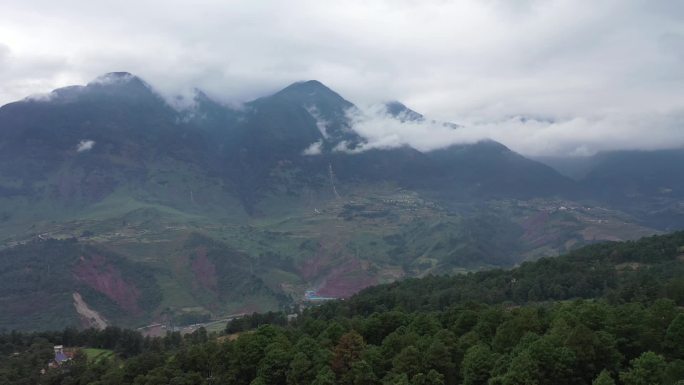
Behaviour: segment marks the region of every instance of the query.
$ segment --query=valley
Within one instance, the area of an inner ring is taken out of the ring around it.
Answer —
[[[297,304],[306,305],[305,291],[312,290],[324,297],[345,298],[368,286],[392,282],[399,279],[445,273],[456,274],[502,266],[512,266],[521,262],[560,254],[596,241],[636,239],[659,231],[635,223],[634,219],[623,213],[599,207],[589,207],[571,201],[550,199],[488,201],[474,213],[470,210],[458,212],[422,198],[418,193],[391,186],[379,186],[373,189],[345,190],[343,196],[293,211],[282,217],[254,218],[243,224],[227,223],[204,217],[191,221],[155,207],[138,208],[121,216],[99,220],[78,220],[40,224],[29,233],[5,243],[10,249],[37,242],[77,239],[79,244],[89,245],[113,252],[150,269],[161,294],[161,302],[145,310],[147,322],[160,322],[169,326],[187,314],[196,314],[219,320],[231,314],[282,309]],[[240,269],[264,285],[264,293],[221,296],[218,289],[217,262],[207,255],[208,246],[220,258],[241,255]],[[74,277],[78,279],[80,270],[74,270]],[[143,325],[132,323],[124,324],[137,327]],[[100,273],[98,280],[108,279]]]

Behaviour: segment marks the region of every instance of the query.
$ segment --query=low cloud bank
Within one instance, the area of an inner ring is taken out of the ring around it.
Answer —
[[[578,117],[559,120],[518,116],[492,121],[482,121],[470,120],[458,121],[457,125],[430,120],[413,120],[402,121],[389,114],[384,106],[373,106],[359,110],[349,110],[348,116],[355,130],[362,136],[367,139],[367,143],[352,152],[359,152],[371,149],[383,149],[409,146],[424,152],[446,147],[455,144],[473,143],[481,140],[490,139],[500,142],[513,150],[528,156],[589,156],[601,151],[633,149],[656,149],[680,147],[684,146],[684,109],[653,115],[640,113],[628,115],[595,117]]]

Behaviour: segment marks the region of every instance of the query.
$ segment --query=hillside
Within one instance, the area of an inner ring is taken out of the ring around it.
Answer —
[[[20,329],[39,329],[47,325],[62,327],[73,325],[96,326],[96,322],[90,313],[94,307],[101,313],[100,317],[116,322],[129,322],[146,316],[145,311],[158,305],[161,300],[161,293],[152,276],[151,270],[139,264],[89,246],[80,245],[74,241],[57,241],[49,240],[2,251],[0,262],[1,289],[0,304],[3,309],[0,319],[0,323],[5,330]],[[83,318],[83,322],[79,323],[79,317]]]
[[[208,383],[259,384],[550,384],[679,384],[684,378],[684,351],[680,348],[684,334],[684,259],[684,232],[632,241],[588,246],[558,258],[529,262],[515,269],[472,273],[456,277],[443,276],[414,279],[367,289],[345,301],[336,301],[306,310],[289,323],[284,314],[255,314],[232,322],[229,331],[243,330],[240,335],[208,335],[204,328],[183,337],[178,333],[168,333],[164,338],[144,339],[139,334],[111,327],[101,332],[92,330],[0,335],[3,353],[13,351],[17,354],[0,358],[0,379],[9,384],[42,383],[95,380],[103,384]],[[111,350],[117,353],[99,361],[77,354],[74,360],[41,376],[37,369],[51,356],[51,343]]]
[[[633,302],[651,302],[661,298],[667,298],[684,307],[684,232],[676,232],[669,235],[646,237],[636,241],[603,243],[584,247],[559,257],[524,263],[520,266],[509,270],[491,270],[455,276],[433,276],[420,279],[408,279],[386,285],[368,288],[347,301],[322,306],[313,311],[326,314],[326,306],[332,307],[330,313],[368,316],[374,312],[399,309],[410,312],[440,311],[456,304],[466,304],[471,301],[480,303],[518,305],[578,299],[602,298],[614,303]]]
[[[68,87],[0,107],[0,248],[16,256],[18,267],[46,240],[78,239],[79,248],[86,246],[153,274],[161,299],[144,307],[134,316],[102,316],[111,324],[131,326],[207,317],[216,319],[242,312],[277,310],[285,305],[301,303],[307,289],[335,298],[347,297],[368,286],[437,273],[459,273],[515,265],[521,262],[560,254],[596,241],[633,239],[663,231],[658,223],[646,221],[655,214],[617,207],[542,163],[529,159],[494,141],[483,141],[422,152],[408,146],[360,151],[367,140],[356,132],[348,113],[365,113],[319,81],[298,82],[272,94],[244,103],[240,108],[222,104],[198,90],[190,107],[173,107],[147,82],[129,73],[109,73],[83,86]],[[74,309],[68,310],[74,290],[95,313],[106,314],[114,308],[74,289],[73,274],[66,270],[53,278],[68,281],[61,303],[64,309],[42,327],[82,325]],[[387,105],[387,120],[420,122],[428,119],[396,101]],[[12,322],[0,322],[0,328],[36,328],[33,315],[17,310]],[[251,288],[255,294],[245,297],[227,293]],[[80,256],[75,248],[66,257],[69,262]],[[667,228],[679,228],[676,218]],[[456,130],[461,126],[443,123]]]
[[[0,251],[0,304],[4,310],[0,316],[0,327],[5,330],[38,330],[47,328],[90,327],[103,328],[108,325],[141,326],[154,320],[173,323],[184,315],[226,314],[258,311],[254,304],[262,304],[268,309],[277,309],[290,303],[287,296],[268,287],[254,272],[261,269],[259,261],[198,234],[191,234],[175,244],[173,249],[168,249],[172,259],[159,263],[132,261],[101,247],[80,243],[76,239],[35,241],[27,244]],[[268,260],[268,265],[277,264],[276,260]],[[173,311],[185,307],[186,311]]]
[[[680,229],[684,213],[681,203],[684,193],[684,186],[680,177],[684,172],[684,148],[660,150],[640,151],[622,151],[602,152],[590,157],[568,158],[553,158],[539,159],[565,174],[573,177],[577,180],[587,196],[614,208],[625,211],[641,219],[644,224],[663,229]]]

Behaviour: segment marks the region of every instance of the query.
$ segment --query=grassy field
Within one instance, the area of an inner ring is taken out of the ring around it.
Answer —
[[[114,352],[110,350],[106,349],[87,348],[82,350],[86,355],[89,360],[95,362],[103,360],[107,360],[114,357]]]

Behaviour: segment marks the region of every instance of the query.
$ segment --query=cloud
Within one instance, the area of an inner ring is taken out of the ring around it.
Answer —
[[[323,137],[324,138],[328,138],[327,128],[329,123],[324,119],[321,117],[315,106],[309,106],[311,107],[306,107],[308,113],[315,119],[317,127]]]
[[[322,148],[323,144],[322,139],[318,141],[313,143],[308,147],[304,150],[302,154],[308,156],[318,155],[322,153]]]
[[[684,3],[675,1],[599,0],[587,4],[571,0],[462,0],[395,0],[328,2],[313,0],[274,1],[210,0],[190,3],[178,0],[69,1],[27,0],[4,5],[0,18],[0,104],[69,84],[83,84],[108,71],[129,71],[145,79],[164,95],[191,95],[195,86],[226,103],[239,102],[267,94],[297,80],[318,79],[355,103],[365,105],[396,98],[434,119],[469,123],[484,132],[509,140],[507,145],[532,153],[600,146],[596,137],[581,130],[593,129],[628,146],[666,145],[684,105],[684,29]],[[515,122],[515,116],[545,116],[557,123]],[[550,133],[558,133],[564,139],[551,142]],[[417,146],[426,146],[429,139],[417,138]],[[650,124],[666,124],[668,128]]]
[[[417,120],[407,120],[392,116],[388,112],[385,105],[375,105],[362,109],[349,109],[347,115],[355,131],[368,141],[353,152],[359,152],[377,148],[382,149],[410,146],[421,151],[428,151],[449,146],[456,143],[476,142],[479,138],[464,129],[459,129],[452,125],[427,119]],[[337,149],[346,151],[346,147]]]
[[[88,83],[91,84],[106,85],[120,84],[124,84],[129,82],[134,79],[134,75],[126,72],[124,73],[109,73],[103,74],[97,77]]]
[[[684,110],[654,115],[634,114],[623,114],[617,117],[611,116],[590,119],[581,117],[565,119],[559,121],[540,118],[517,116],[495,121],[459,121],[457,125],[430,120],[400,120],[390,115],[384,105],[375,105],[367,108],[349,110],[348,116],[355,130],[368,141],[359,148],[352,151],[343,146],[338,151],[359,152],[375,148],[383,149],[409,146],[424,152],[447,147],[454,144],[474,143],[481,140],[492,139],[505,144],[515,151],[532,156],[589,156],[601,151],[623,149],[653,149],[684,146]]]
[[[79,142],[76,149],[78,153],[79,152],[89,151],[94,147],[95,143],[96,142],[92,140],[88,140],[84,139]]]

